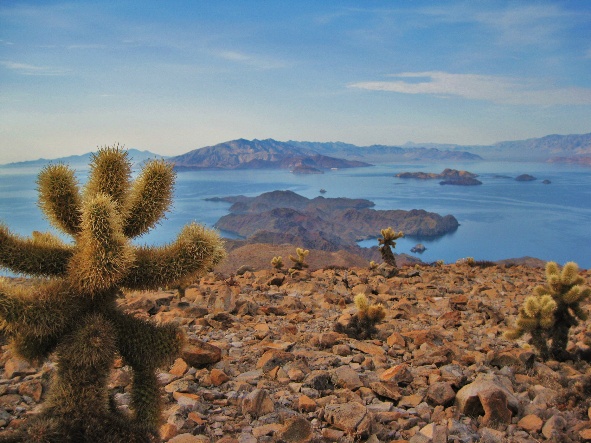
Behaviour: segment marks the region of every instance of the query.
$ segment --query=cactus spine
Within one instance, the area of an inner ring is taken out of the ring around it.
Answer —
[[[30,238],[20,238],[0,224],[0,265],[15,272],[42,278],[35,287],[23,289],[0,281],[0,317],[2,331],[11,338],[14,351],[30,360],[44,360],[54,353],[57,365],[43,411],[28,422],[12,441],[53,442],[144,442],[156,440],[160,414],[160,393],[155,374],[156,369],[170,363],[180,351],[183,341],[181,330],[172,325],[157,325],[122,312],[115,303],[123,288],[142,290],[182,284],[207,271],[225,257],[223,243],[215,232],[194,224],[185,226],[175,242],[162,247],[134,246],[130,240],[153,228],[163,216],[171,202],[175,175],[171,165],[159,160],[148,162],[136,180],[131,181],[131,163],[123,149],[118,146],[100,148],[92,157],[89,179],[85,187],[80,190],[73,171],[65,165],[49,165],[38,176],[39,205],[53,226],[73,237],[74,243],[70,245],[49,234],[34,233]],[[116,355],[120,355],[133,371],[131,396],[134,413],[131,418],[118,413],[108,395],[107,380]]]
[[[589,315],[579,304],[591,295],[591,288],[584,286],[584,280],[579,274],[579,269],[576,263],[572,262],[567,263],[561,270],[555,262],[548,262],[546,266],[546,285],[537,286],[534,290],[534,295],[527,298],[520,309],[516,323],[516,328],[505,333],[505,337],[509,339],[517,339],[527,332],[531,334],[531,344],[538,349],[541,358],[545,360],[551,358],[559,360],[566,360],[569,356],[566,350],[567,346],[570,327],[578,325],[578,320],[586,320]]]

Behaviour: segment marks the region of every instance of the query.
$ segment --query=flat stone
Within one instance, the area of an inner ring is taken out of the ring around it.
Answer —
[[[358,373],[349,366],[342,366],[333,371],[333,378],[335,381],[336,386],[354,390],[363,386],[363,384],[360,379]]]
[[[276,434],[277,441],[289,443],[304,443],[310,441],[313,436],[313,431],[311,423],[303,416],[297,416],[287,420],[282,428]]]
[[[227,381],[231,378],[227,375],[221,370],[215,368],[213,369],[212,369],[210,373],[210,377],[211,381],[214,386],[219,386],[226,382]]]
[[[11,357],[5,362],[4,366],[5,378],[10,379],[17,376],[23,376],[33,374],[36,372],[36,369],[31,366],[26,360],[16,357]]]
[[[327,422],[344,431],[350,433],[356,432],[357,428],[362,422],[368,413],[367,408],[361,404],[356,402],[350,402],[342,404],[329,404],[324,409],[324,417]]]
[[[173,364],[168,372],[173,375],[181,377],[185,374],[189,367],[187,363],[181,358],[177,358]]]
[[[529,432],[538,432],[542,429],[543,423],[542,419],[536,415],[532,414],[528,414],[518,421],[518,426],[525,430]]]
[[[553,436],[562,434],[567,426],[567,421],[562,416],[558,415],[554,415],[548,419],[542,428],[542,433],[547,439],[551,439]]]
[[[403,363],[392,367],[388,369],[381,373],[379,377],[381,381],[393,382],[399,384],[409,384],[413,381],[414,377],[410,370],[408,365]]]
[[[317,404],[314,400],[309,397],[305,395],[300,395],[298,399],[298,410],[304,412],[311,412],[315,411],[318,405]]]
[[[352,348],[360,351],[367,354],[375,356],[384,355],[386,354],[386,351],[380,346],[362,341],[355,340],[351,340],[349,344]]]
[[[182,359],[190,366],[198,368],[219,362],[222,357],[222,353],[221,349],[215,346],[197,339],[192,339],[190,342],[186,343],[182,350]]]
[[[370,382],[370,389],[377,395],[388,398],[392,400],[397,401],[402,397],[401,393],[397,384],[393,382]]]
[[[242,402],[242,410],[243,414],[249,414],[255,417],[259,417],[271,413],[275,410],[274,404],[267,391],[263,389],[255,389],[244,398]]]
[[[188,433],[184,433],[176,436],[169,440],[168,443],[209,443],[210,441],[208,437],[202,435],[198,436],[193,435]]]
[[[444,406],[448,406],[452,404],[455,398],[456,394],[452,387],[450,383],[446,382],[438,382],[429,386],[426,396],[426,401],[430,404],[435,406],[439,405]]]

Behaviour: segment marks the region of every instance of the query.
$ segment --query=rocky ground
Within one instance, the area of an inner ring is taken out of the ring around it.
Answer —
[[[181,300],[174,291],[129,294],[122,304],[126,309],[159,322],[177,322],[187,331],[188,345],[180,358],[159,374],[165,402],[161,439],[171,442],[350,442],[354,441],[430,443],[449,442],[551,442],[591,441],[591,423],[588,412],[591,401],[591,367],[586,361],[539,362],[524,340],[509,342],[501,336],[514,323],[519,305],[535,286],[544,282],[543,269],[520,266],[471,267],[466,264],[404,267],[398,276],[387,278],[364,268],[300,271],[292,275],[263,270],[228,277],[211,273],[189,288]],[[42,406],[52,362],[35,368],[12,356],[5,345],[0,362],[0,426],[13,429]],[[359,340],[334,332],[336,322],[346,322],[356,311],[352,297],[360,293],[385,306],[387,315],[374,339]],[[128,408],[130,375],[126,366],[116,365],[109,384],[120,408]],[[586,323],[572,329],[570,348],[585,348]],[[591,271],[583,274],[591,282]]]

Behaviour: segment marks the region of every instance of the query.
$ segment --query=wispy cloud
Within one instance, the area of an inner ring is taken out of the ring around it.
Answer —
[[[476,23],[484,26],[494,32],[498,43],[518,45],[547,45],[556,43],[564,37],[569,37],[569,29],[578,24],[589,20],[589,15],[585,16],[562,8],[556,4],[522,5],[512,6],[505,8],[491,8],[487,10],[468,1],[468,3],[459,3],[452,6],[423,8],[418,10],[420,14],[448,23]]]
[[[228,50],[224,50],[216,53],[219,58],[230,61],[243,64],[257,69],[268,70],[285,68],[288,64],[283,61],[274,59],[264,56],[251,54],[247,54],[242,52]]]
[[[14,71],[22,75],[45,76],[58,76],[65,75],[69,73],[69,71],[64,69],[53,67],[33,65],[29,64],[11,61],[0,61],[0,65],[7,69]]]
[[[561,105],[591,105],[591,88],[568,87],[564,88],[545,85],[537,80],[514,78],[510,77],[469,74],[457,74],[435,71],[431,72],[411,72],[395,74],[390,76],[396,79],[391,81],[373,81],[352,83],[347,87],[360,89],[408,94],[414,94],[435,95],[443,98],[450,97],[458,97],[473,100],[482,100],[499,104],[518,105],[540,105],[544,106]]]

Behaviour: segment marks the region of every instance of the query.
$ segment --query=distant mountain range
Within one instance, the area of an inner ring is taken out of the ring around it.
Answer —
[[[325,155],[313,150],[294,146],[290,143],[280,142],[272,139],[262,140],[251,140],[239,139],[212,146],[193,150],[185,154],[169,158],[178,170],[195,169],[286,169],[310,172],[318,172],[326,169],[370,166],[370,164],[360,161],[337,158]]]
[[[486,146],[482,145],[471,146],[467,145],[433,144],[435,143],[421,144],[408,143],[403,146],[407,148],[428,148],[443,149],[456,152],[467,151],[481,156],[486,160],[540,161],[559,162],[586,164],[591,163],[591,133],[585,134],[559,135],[554,134],[538,138],[514,141],[505,141]]]
[[[49,163],[63,163],[71,166],[77,169],[83,169],[88,167],[92,153],[91,152],[80,155],[75,155],[53,159],[45,159],[43,158],[35,160],[10,163],[2,165],[0,166],[8,168],[29,167],[42,167]],[[159,158],[167,158],[165,157],[146,150],[142,151],[135,149],[128,149],[127,151],[130,159],[132,160],[133,164],[140,164],[150,159]]]
[[[558,162],[591,165],[591,133],[570,135],[552,135],[524,140],[500,142],[492,145],[462,145],[427,143],[423,144],[407,143],[402,146],[372,145],[362,147],[341,142],[277,141],[272,139],[260,140],[251,140],[239,139],[193,150],[181,155],[167,158],[151,152],[132,149],[128,151],[134,162],[138,164],[150,158],[165,158],[174,163],[178,170],[199,169],[287,169],[300,173],[318,173],[328,169],[368,166],[372,163],[464,161],[497,160]],[[91,153],[49,160],[45,159],[6,164],[1,166],[8,167],[42,166],[50,162],[63,162],[76,167],[87,167]]]

